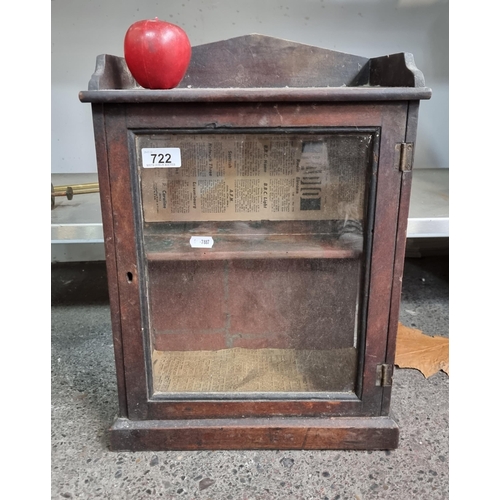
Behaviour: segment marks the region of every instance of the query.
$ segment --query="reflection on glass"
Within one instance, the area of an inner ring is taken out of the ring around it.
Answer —
[[[153,388],[156,394],[188,393],[301,392],[352,392],[355,388],[358,358],[357,349],[361,316],[360,291],[363,284],[364,240],[368,193],[366,188],[372,163],[372,132],[339,132],[317,135],[293,133],[242,134],[188,133],[136,135],[136,147],[142,204],[144,252],[146,260],[148,312]]]

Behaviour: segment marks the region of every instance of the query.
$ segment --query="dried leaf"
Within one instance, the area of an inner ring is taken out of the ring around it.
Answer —
[[[421,330],[413,329],[405,326],[399,322],[396,343],[396,348],[395,365],[401,368],[413,368],[421,371],[426,378],[441,370],[449,375],[449,339],[442,337],[434,337],[423,334]]]

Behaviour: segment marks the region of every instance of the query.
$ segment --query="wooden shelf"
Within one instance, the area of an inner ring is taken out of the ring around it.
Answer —
[[[359,257],[362,252],[360,246],[361,238],[357,239],[356,249],[353,244],[343,243],[326,235],[234,235],[214,236],[213,248],[192,248],[190,244],[191,234],[182,235],[154,236],[145,237],[146,258],[151,261],[222,260],[249,259],[350,259]]]

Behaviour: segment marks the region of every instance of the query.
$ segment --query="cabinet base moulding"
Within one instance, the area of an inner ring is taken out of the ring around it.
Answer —
[[[157,420],[135,421],[124,418],[117,418],[111,428],[110,447],[112,451],[155,451],[178,450],[234,450],[238,449],[323,450],[343,449],[362,450],[388,450],[398,448],[399,430],[395,421],[389,416],[383,417],[343,417],[309,418],[292,417],[185,420]]]

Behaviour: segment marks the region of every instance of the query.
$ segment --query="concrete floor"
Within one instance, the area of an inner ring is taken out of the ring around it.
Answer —
[[[415,369],[395,369],[392,412],[400,427],[400,447],[394,451],[277,451],[109,452],[107,431],[117,412],[117,399],[111,331],[104,262],[56,264],[52,269],[52,498],[113,499],[241,499],[413,500],[449,499],[448,376],[441,371],[427,379]],[[446,255],[406,259],[400,319],[405,325],[418,328],[431,335],[448,336],[448,259]]]

